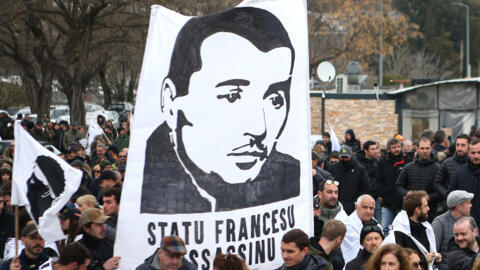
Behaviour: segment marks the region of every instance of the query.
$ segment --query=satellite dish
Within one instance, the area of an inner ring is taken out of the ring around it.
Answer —
[[[326,83],[332,81],[335,77],[335,69],[333,65],[328,61],[324,61],[319,64],[317,68],[317,76],[322,82]]]

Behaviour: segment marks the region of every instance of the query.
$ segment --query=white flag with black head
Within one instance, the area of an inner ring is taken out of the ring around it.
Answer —
[[[16,122],[15,131],[15,153],[13,165],[13,176],[11,205],[25,206],[27,210],[37,226],[40,234],[45,241],[55,241],[66,238],[61,228],[57,213],[61,210],[71,197],[78,190],[82,176],[82,172],[76,169],[37,142],[33,137]]]

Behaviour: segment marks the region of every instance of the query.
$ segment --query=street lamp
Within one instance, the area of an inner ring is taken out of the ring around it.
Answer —
[[[457,2],[453,2],[452,4],[466,8],[466,52],[467,72],[467,77],[471,77],[470,57],[470,43],[469,24],[469,5],[467,5],[463,3]]]

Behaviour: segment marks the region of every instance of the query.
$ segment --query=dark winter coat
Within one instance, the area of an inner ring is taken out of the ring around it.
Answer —
[[[378,164],[377,171],[376,189],[378,193],[378,196],[383,198],[383,202],[382,206],[386,207],[392,210],[397,210],[401,209],[402,203],[402,199],[396,191],[396,187],[395,184],[401,172],[409,161],[405,154],[401,154],[397,156],[392,156],[391,154],[387,154],[387,155],[381,158]]]
[[[446,199],[448,187],[450,180],[454,173],[456,169],[466,164],[468,159],[467,155],[460,157],[456,155],[447,159],[442,163],[438,172],[435,178],[434,187],[437,193],[441,195],[442,199]]]
[[[476,252],[467,247],[462,249],[455,242],[453,237],[449,242],[448,253],[448,265],[449,269],[462,270],[468,270],[472,269],[471,264],[472,259],[476,254]],[[480,246],[480,238],[477,237],[476,241]]]
[[[338,199],[342,204],[345,211],[348,215],[352,213],[354,209],[354,203],[359,196],[363,194],[371,194],[372,188],[367,174],[367,170],[353,157],[347,162],[339,162],[331,166],[328,170],[331,173],[335,180],[339,181],[339,195]]]
[[[370,185],[372,188],[372,192],[369,194],[376,199],[378,197],[378,193],[376,189],[376,184],[375,186],[377,175],[378,161],[374,158],[370,159],[366,158],[364,152],[360,152],[362,153],[358,155],[358,162],[365,167],[366,170],[370,181]]]
[[[432,213],[434,213],[436,208],[436,204],[440,201],[440,195],[433,189],[435,177],[437,173],[440,168],[440,166],[433,157],[433,155],[431,155],[429,160],[421,160],[416,156],[414,162],[407,164],[400,174],[397,180],[396,184],[398,192],[402,198],[408,191],[413,190],[422,190],[426,191],[429,196],[429,205],[432,210]]]
[[[23,249],[20,254],[19,257],[21,268],[21,270],[35,270],[39,269],[39,266],[48,260],[49,257],[47,255],[47,250],[45,249],[39,257],[35,259],[29,259],[25,253],[25,249]],[[0,268],[0,270],[9,270],[12,259],[3,262]]]
[[[153,270],[156,269],[152,267],[152,264],[154,260],[155,256],[157,256],[158,248],[151,256],[146,259],[145,260],[143,264],[139,265],[136,269],[137,270]],[[184,258],[182,258],[182,264],[178,270],[195,270],[198,268],[189,262]]]
[[[113,245],[114,245],[113,241],[107,238],[99,239],[92,236],[84,232],[83,238],[78,241],[78,242],[84,245],[90,252],[92,256],[92,259],[88,269],[91,270],[103,269],[103,264],[109,259],[113,257]]]
[[[468,160],[467,164],[456,169],[451,179],[449,184],[448,193],[454,190],[464,190],[468,192],[476,194],[480,194],[480,166],[476,166]],[[472,202],[471,215],[477,222],[479,225],[480,217],[480,196],[474,196]]]
[[[356,270],[363,269],[364,264],[366,263],[372,254],[364,249],[362,247],[359,252],[357,257],[348,263],[347,264],[345,268],[345,270]]]
[[[311,236],[310,241],[309,250],[309,254],[320,257],[321,258],[326,262],[326,270],[342,270],[345,265],[345,264],[342,252],[340,248],[336,250],[331,252],[330,254],[326,254],[322,247],[319,245],[318,240]]]
[[[311,255],[312,254],[307,254],[302,262],[292,267],[286,267],[285,264],[275,270],[325,270],[327,269],[327,265],[325,261],[320,257]]]
[[[14,215],[8,211],[6,206],[4,204],[4,206],[0,214],[0,257],[3,257],[5,246],[6,243],[9,237],[13,236],[14,232]]]

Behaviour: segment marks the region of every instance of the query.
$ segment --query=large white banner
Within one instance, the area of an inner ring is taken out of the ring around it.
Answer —
[[[25,206],[30,215],[37,226],[40,234],[45,241],[52,242],[59,240],[66,238],[60,226],[60,221],[57,214],[65,205],[71,197],[78,189],[81,182],[82,175],[81,171],[72,167],[62,159],[38,143],[21,125],[16,121],[14,130],[15,140],[15,154],[13,162],[12,187],[12,192],[11,205]]]
[[[135,269],[158,248],[163,236],[175,234],[183,238],[187,246],[186,258],[202,269],[213,269],[213,258],[217,252],[232,252],[242,256],[251,269],[272,269],[282,264],[280,246],[283,233],[297,227],[309,233],[313,232],[310,133],[309,118],[307,13],[305,0],[243,1],[235,9],[201,17],[186,17],[160,6],[153,6],[134,116],[126,176],[122,196],[114,255],[122,257],[120,269]]]

